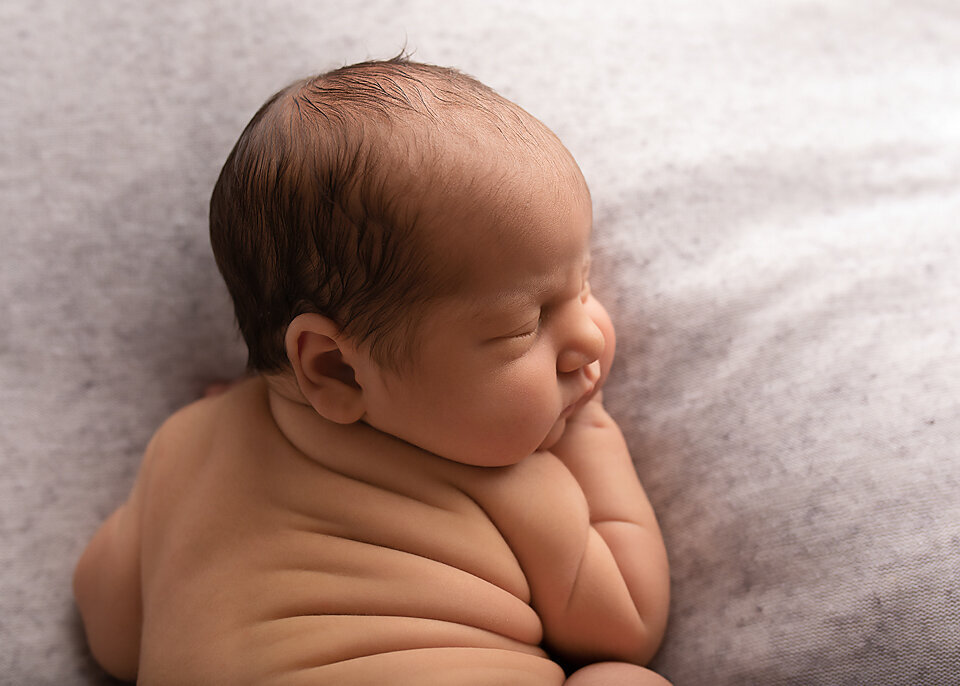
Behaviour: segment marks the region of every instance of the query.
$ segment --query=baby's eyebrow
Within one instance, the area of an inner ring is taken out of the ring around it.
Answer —
[[[542,281],[538,281],[493,293],[489,293],[467,300],[465,304],[465,311],[468,318],[475,321],[496,321],[539,306],[545,301],[556,297],[570,287],[571,272],[558,270],[554,275],[544,277]],[[591,258],[589,252],[583,259],[580,276],[584,282],[588,278],[591,265]]]
[[[475,319],[495,321],[535,306],[538,300],[536,291],[529,291],[518,290],[513,292],[505,292],[492,297],[480,298],[471,303],[470,312],[471,318]]]

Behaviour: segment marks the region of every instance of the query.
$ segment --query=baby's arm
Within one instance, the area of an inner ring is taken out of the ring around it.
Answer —
[[[132,681],[136,678],[139,659],[142,612],[140,570],[140,517],[144,472],[141,467],[141,474],[127,503],[118,508],[101,526],[88,545],[76,567],[73,580],[74,597],[81,614],[91,652],[99,664],[110,674],[120,679]],[[148,447],[147,457],[152,453]]]
[[[139,535],[136,523],[127,504],[115,511],[100,528],[86,549],[77,566],[74,576],[74,593],[83,621],[90,649],[98,663],[108,672],[118,678],[132,681],[136,676],[138,664],[141,615],[138,545]]]
[[[654,655],[664,632],[669,596],[669,586],[666,556],[654,515],[636,475],[622,435],[596,399],[568,419],[567,430],[551,452],[538,452],[507,468],[473,471],[473,481],[465,488],[486,511],[512,549],[529,583],[532,605],[542,619],[545,646],[558,657],[573,664],[613,660],[644,664]]]
[[[620,658],[641,664],[648,662],[657,650],[666,626],[669,600],[669,575],[666,552],[653,510],[638,479],[622,433],[603,407],[599,397],[595,397],[570,419],[562,439],[550,450],[566,465],[579,484],[587,501],[590,524],[587,543],[576,581],[566,602],[563,622],[551,629],[552,641],[564,652],[577,653],[584,640],[583,631],[589,626],[589,643],[603,645],[634,645],[635,653]],[[604,610],[595,600],[599,589],[621,576],[631,605],[620,626],[598,614]]]

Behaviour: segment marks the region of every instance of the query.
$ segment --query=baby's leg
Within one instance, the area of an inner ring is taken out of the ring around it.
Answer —
[[[650,670],[631,664],[622,662],[604,662],[589,665],[576,671],[564,682],[564,686],[671,686],[670,682]]]

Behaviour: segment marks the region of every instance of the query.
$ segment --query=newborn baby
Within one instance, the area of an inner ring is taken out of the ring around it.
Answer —
[[[130,498],[100,528],[78,564],[73,585],[92,651],[107,672],[145,685],[570,686],[664,685],[664,679],[641,667],[658,649],[668,614],[668,569],[662,538],[620,432],[602,406],[600,389],[614,356],[614,328],[588,286],[591,201],[584,179],[569,153],[543,123],[459,71],[398,60],[358,64],[295,83],[272,97],[251,120],[227,160],[211,199],[211,241],[249,351],[250,378],[174,414],[151,439]]]

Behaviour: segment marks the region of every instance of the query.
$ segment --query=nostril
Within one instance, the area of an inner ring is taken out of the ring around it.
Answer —
[[[597,360],[599,356],[594,356],[578,350],[569,350],[564,352],[558,357],[557,366],[558,372],[565,373],[576,372],[591,364]]]

